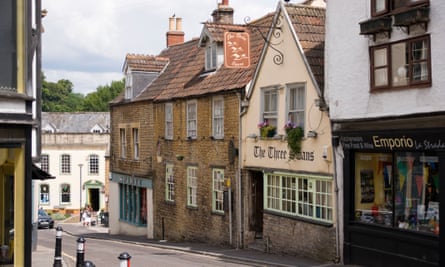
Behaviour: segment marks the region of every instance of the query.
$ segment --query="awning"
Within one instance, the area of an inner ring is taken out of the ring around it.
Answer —
[[[56,177],[51,175],[45,171],[44,171],[38,167],[34,164],[32,164],[32,179],[35,180],[40,180],[55,179]]]

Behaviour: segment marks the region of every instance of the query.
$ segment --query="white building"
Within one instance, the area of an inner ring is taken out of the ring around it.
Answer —
[[[344,190],[343,262],[369,266],[444,266],[444,256],[439,254],[439,244],[444,244],[444,226],[440,229],[439,210],[445,211],[439,204],[444,198],[444,183],[438,181],[443,180],[445,161],[443,138],[445,134],[444,50],[445,34],[443,30],[445,2],[432,0],[356,0],[337,0],[327,2],[326,58],[326,93],[336,146],[334,150],[338,180],[343,182],[339,187]]]
[[[107,190],[109,138],[109,112],[88,112],[86,113],[42,113],[42,145],[41,168],[56,177],[56,179],[37,182],[34,187],[38,198],[38,206],[46,210],[57,211],[63,211],[69,213],[77,213],[81,207],[88,205],[95,211],[106,210],[108,201]]]

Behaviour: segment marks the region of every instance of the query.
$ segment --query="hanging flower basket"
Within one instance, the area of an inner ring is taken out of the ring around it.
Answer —
[[[292,153],[296,154],[300,152],[301,152],[301,142],[304,136],[304,132],[302,128],[297,126],[293,123],[291,122],[287,122],[284,128],[286,132],[287,136],[287,138],[288,146]]]

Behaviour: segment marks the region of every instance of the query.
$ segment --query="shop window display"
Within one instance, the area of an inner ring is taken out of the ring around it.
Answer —
[[[397,153],[355,153],[355,220],[360,222],[417,231],[439,234],[439,176],[438,168],[439,158],[433,154],[427,154],[419,152],[401,152]]]

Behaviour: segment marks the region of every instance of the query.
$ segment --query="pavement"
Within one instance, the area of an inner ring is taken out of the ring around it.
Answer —
[[[57,225],[62,227],[64,233],[75,236],[81,236],[87,239],[100,239],[111,240],[172,250],[176,250],[189,253],[194,253],[237,261],[245,262],[256,266],[273,267],[329,267],[346,266],[339,264],[335,264],[331,262],[323,262],[302,257],[286,255],[281,255],[266,253],[259,250],[250,248],[240,249],[224,246],[213,245],[205,243],[177,242],[173,242],[162,240],[158,240],[148,239],[142,236],[110,235],[108,228],[100,225],[85,227],[78,221],[73,223],[60,223]],[[37,246],[36,251],[33,251],[33,258],[32,262],[34,267],[40,267],[47,266],[48,259],[54,259],[54,249],[47,248],[42,246]],[[347,266],[352,267],[352,265]]]

